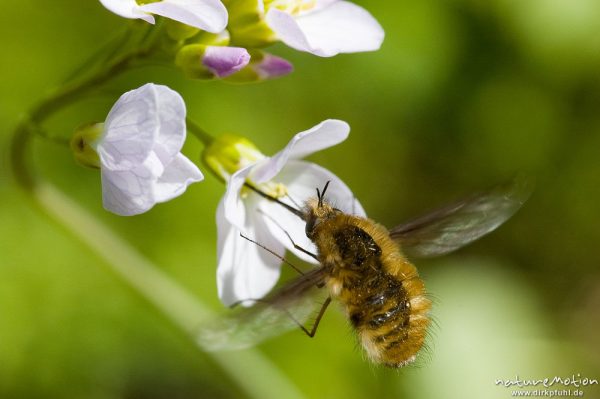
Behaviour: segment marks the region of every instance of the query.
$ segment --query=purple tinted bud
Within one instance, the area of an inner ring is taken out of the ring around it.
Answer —
[[[210,70],[215,76],[220,78],[228,76],[244,68],[250,62],[250,56],[246,49],[237,47],[213,46],[207,46],[201,63]]]
[[[293,65],[288,61],[282,58],[269,54],[265,54],[263,60],[254,67],[256,71],[262,79],[266,79],[273,78],[285,75],[291,73],[293,70]]]

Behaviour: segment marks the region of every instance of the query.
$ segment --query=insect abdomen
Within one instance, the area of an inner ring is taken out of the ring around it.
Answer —
[[[423,281],[419,278],[415,267],[403,257],[397,245],[390,239],[385,229],[369,221],[358,219],[358,223],[346,226],[336,232],[334,240],[338,249],[338,264],[334,269],[328,282],[331,290],[345,306],[347,314],[360,339],[361,344],[372,361],[391,367],[401,367],[415,360],[417,353],[423,346],[429,321],[428,313],[431,306],[430,300],[426,298]]]
[[[383,274],[377,276],[373,276],[365,282],[367,287],[342,289],[339,299],[345,303],[350,320],[356,330],[362,345],[372,361],[392,367],[401,367],[415,360],[416,355],[423,345],[429,321],[427,313],[430,307],[430,301],[422,295],[424,289],[422,281],[416,277],[409,280],[399,281],[389,275]],[[369,285],[374,281],[380,281],[376,289],[369,289]],[[419,295],[410,294],[409,291],[421,291]]]

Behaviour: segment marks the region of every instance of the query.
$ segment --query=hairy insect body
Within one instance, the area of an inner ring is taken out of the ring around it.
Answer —
[[[308,216],[307,233],[318,248],[318,257],[326,272],[326,284],[332,296],[338,299],[343,305],[350,321],[357,332],[361,344],[372,361],[391,367],[401,367],[415,360],[416,355],[423,345],[430,321],[428,315],[432,302],[425,296],[425,289],[415,267],[403,256],[397,243],[393,241],[384,227],[370,220],[350,215],[337,210],[326,203],[317,204],[309,201],[306,208]]]

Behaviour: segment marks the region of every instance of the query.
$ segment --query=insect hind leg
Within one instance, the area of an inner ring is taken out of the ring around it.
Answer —
[[[311,338],[313,338],[315,335],[320,322],[328,306],[331,302],[331,298],[329,295],[325,300],[320,309],[310,330],[295,318],[293,314],[288,310],[284,308],[278,308],[282,311],[302,330],[305,334]],[[239,300],[228,306],[232,309],[235,308],[245,302],[250,301],[267,305],[273,305],[269,300],[261,299],[248,298],[246,299]]]
[[[329,295],[321,307],[320,310],[310,331],[300,323],[297,323],[300,327],[304,333],[305,332],[311,339],[315,336],[318,326],[328,306],[331,302],[331,298]]]

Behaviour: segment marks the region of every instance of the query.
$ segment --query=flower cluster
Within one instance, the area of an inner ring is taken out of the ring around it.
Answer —
[[[230,135],[204,139],[203,162],[212,172],[227,183],[226,193],[217,208],[218,262],[217,278],[219,297],[227,305],[243,300],[262,297],[275,285],[280,273],[280,260],[287,249],[308,262],[316,261],[306,254],[317,251],[304,232],[305,224],[291,208],[299,209],[305,199],[314,196],[314,189],[330,181],[328,193],[341,211],[364,216],[364,210],[346,185],[331,172],[302,158],[342,142],[348,137],[350,127],[341,120],[326,120],[294,136],[285,148],[272,156],[266,156],[246,138]],[[362,8],[344,0],[222,0],[99,0],[107,9],[125,18],[155,22],[154,15],[166,17],[160,49],[168,47],[178,66],[190,77],[204,79],[217,78],[240,82],[263,80],[287,74],[293,69],[288,61],[263,51],[265,47],[279,40],[294,49],[325,57],[343,53],[377,50],[385,35],[376,20]],[[190,184],[203,180],[203,175],[196,165],[181,153],[186,136],[186,107],[180,95],[166,86],[150,83],[122,95],[111,109],[103,123],[90,123],[77,129],[70,143],[77,162],[101,170],[103,206],[115,214],[129,216],[146,212],[156,204],[170,200],[184,193]],[[268,248],[271,254],[255,243]]]
[[[107,9],[126,18],[141,19],[154,24],[154,14],[168,18],[167,29],[175,54],[175,63],[188,77],[200,79],[225,78],[235,82],[248,82],[273,78],[290,73],[294,67],[288,61],[263,51],[263,48],[279,41],[294,49],[323,57],[330,57],[338,54],[378,50],[385,36],[383,30],[376,20],[364,9],[352,3],[341,0],[224,0],[224,4],[217,0],[164,0],[160,1],[112,0],[99,0]]]
[[[304,222],[280,205],[257,194],[257,190],[292,207],[298,207],[303,200],[314,195],[314,190],[326,181],[330,182],[329,196],[335,199],[337,207],[345,212],[364,215],[363,209],[348,187],[333,173],[313,163],[302,161],[301,158],[344,141],[347,137],[350,129],[347,123],[337,120],[326,120],[306,131],[296,134],[284,149],[269,158],[247,139],[231,135],[218,136],[204,151],[203,158],[207,166],[217,175],[227,181],[227,190],[217,209],[218,251],[218,290],[221,300],[229,305],[243,299],[263,297],[274,285],[280,274],[280,260],[241,236],[241,232],[264,245],[281,258],[288,249],[303,260],[314,262],[313,258],[295,248],[293,242],[314,253],[314,246],[304,233]],[[99,168],[101,173],[104,208],[123,217],[147,212],[157,203],[168,201],[182,194],[189,184],[203,180],[203,176],[199,169],[180,152],[186,136],[185,105],[180,95],[166,86],[147,84],[139,88],[123,94],[111,109],[104,123],[88,124],[77,130],[71,144],[77,160],[84,165]]]

